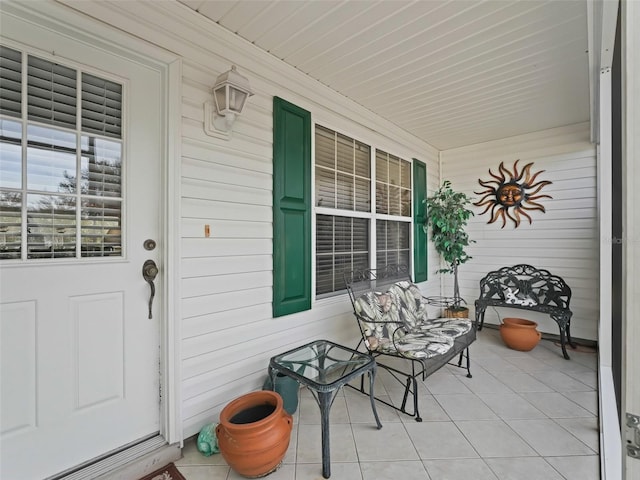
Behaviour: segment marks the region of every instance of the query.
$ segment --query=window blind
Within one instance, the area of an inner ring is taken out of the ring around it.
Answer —
[[[82,128],[83,132],[89,132],[117,138],[121,138],[122,92],[122,86],[116,83],[88,74],[82,74]]]
[[[22,77],[22,57],[21,52],[0,45],[0,114],[7,115],[20,118],[22,104],[21,99]]]
[[[74,69],[51,62],[37,57],[29,56],[27,74],[28,96],[27,107],[29,120],[72,129],[76,129],[76,110],[77,100],[76,73]]]
[[[368,219],[351,217],[324,215],[318,214],[316,218],[316,294],[324,294],[345,289],[344,272],[354,270],[363,269],[369,267],[369,227],[370,223]]]

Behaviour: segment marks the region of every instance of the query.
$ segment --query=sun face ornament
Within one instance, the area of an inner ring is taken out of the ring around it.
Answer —
[[[516,229],[520,224],[522,216],[528,219],[531,225],[532,219],[526,211],[538,210],[544,212],[546,211],[543,205],[535,201],[544,198],[553,198],[549,195],[539,193],[545,186],[553,183],[549,181],[539,181],[535,183],[536,179],[545,169],[531,175],[531,169],[533,162],[529,163],[519,172],[518,167],[519,160],[515,160],[512,172],[501,162],[498,169],[499,174],[494,174],[489,168],[489,175],[494,179],[484,181],[479,178],[478,183],[487,189],[483,191],[474,193],[478,195],[484,195],[479,201],[472,203],[477,206],[486,206],[480,215],[486,214],[490,209],[490,218],[488,224],[494,223],[498,218],[502,218],[502,228],[505,227],[507,218],[513,221]]]

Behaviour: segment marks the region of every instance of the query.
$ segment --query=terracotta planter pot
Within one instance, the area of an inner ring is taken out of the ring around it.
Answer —
[[[220,452],[231,468],[239,474],[251,478],[255,478],[265,476],[278,468],[288,449],[293,422],[291,415],[284,410],[282,397],[278,393],[266,390],[253,392],[237,398],[224,407],[220,415],[220,423],[216,429]]]
[[[520,351],[530,351],[537,345],[541,338],[541,334],[537,329],[537,323],[529,320],[518,318],[504,318],[503,323],[500,327],[500,333],[504,342],[509,348]]]

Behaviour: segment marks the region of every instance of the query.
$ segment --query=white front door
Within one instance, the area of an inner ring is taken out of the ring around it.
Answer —
[[[4,78],[0,116],[3,137],[0,146],[0,334],[1,361],[0,478],[16,480],[42,479],[72,468],[159,432],[159,336],[162,313],[162,155],[162,73],[151,67],[3,13],[0,40],[9,58],[19,51],[21,63],[15,73],[24,85],[16,90],[22,103],[16,108],[11,97],[12,84]],[[142,276],[144,261],[153,259],[161,271],[155,280],[155,295],[149,319],[150,286]],[[92,101],[98,105],[103,94],[106,118],[94,117]],[[39,99],[39,83],[53,82],[50,97]],[[111,102],[121,94],[120,111],[114,113]],[[40,78],[40,69],[52,77]],[[5,78],[11,74],[3,63]],[[71,113],[77,116],[66,124]],[[147,239],[157,243],[151,248]]]

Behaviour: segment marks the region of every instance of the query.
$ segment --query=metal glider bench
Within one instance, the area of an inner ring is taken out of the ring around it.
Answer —
[[[475,322],[467,318],[446,318],[428,319],[427,306],[442,306],[442,297],[424,297],[417,286],[412,282],[405,266],[389,266],[382,269],[369,269],[345,273],[345,281],[361,336],[357,350],[365,350],[375,358],[378,366],[385,370],[404,387],[403,399],[398,406],[376,397],[373,391],[369,393],[377,400],[407,415],[414,417],[417,422],[422,421],[419,411],[418,379],[424,380],[445,365],[450,364],[467,370],[467,377],[471,378],[470,368],[469,345],[475,341],[477,327]],[[412,411],[407,408],[410,395],[413,401]],[[366,394],[363,381],[358,390]],[[457,356],[457,363],[450,363]]]

